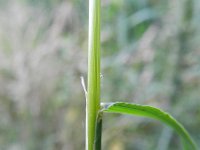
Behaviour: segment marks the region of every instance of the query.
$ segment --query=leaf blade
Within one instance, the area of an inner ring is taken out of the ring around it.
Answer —
[[[117,113],[125,114],[134,115],[152,118],[154,119],[162,122],[173,128],[180,136],[183,142],[184,148],[186,150],[196,150],[196,146],[195,144],[186,130],[182,125],[171,116],[167,113],[157,108],[151,106],[145,105],[134,104],[119,102],[115,102],[117,103],[102,103],[102,112]]]

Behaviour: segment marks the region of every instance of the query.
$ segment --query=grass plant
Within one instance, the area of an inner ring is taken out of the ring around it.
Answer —
[[[132,104],[119,102],[113,103],[101,103],[100,100],[100,24],[101,24],[100,20],[101,6],[100,7],[101,0],[89,0],[89,29],[88,52],[88,79],[86,97],[86,150],[101,150],[101,142],[102,122],[102,118],[103,114],[108,113],[118,113],[122,114],[135,115],[139,116],[152,118],[162,122],[174,129],[180,137],[182,141],[184,150],[196,150],[195,144],[184,127],[177,121],[171,116],[167,113],[157,108],[150,106],[145,106],[137,104]]]

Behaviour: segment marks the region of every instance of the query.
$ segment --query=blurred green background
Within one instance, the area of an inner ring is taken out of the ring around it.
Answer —
[[[87,77],[87,59],[88,1],[82,0],[0,0],[0,128],[0,150],[84,150],[84,144],[85,100],[79,76]],[[159,107],[173,115],[185,126],[197,143],[200,143],[200,13],[200,0],[102,0],[102,11],[101,48],[102,62],[101,67],[102,79],[102,100],[107,102],[118,101],[134,102]],[[158,122],[150,119],[117,115],[104,116],[103,141],[103,150],[182,150],[178,136],[170,129]]]

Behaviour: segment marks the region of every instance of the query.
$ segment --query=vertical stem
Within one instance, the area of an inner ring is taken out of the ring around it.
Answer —
[[[99,113],[97,117],[96,128],[96,132],[94,133],[96,133],[95,138],[94,145],[95,143],[94,148],[96,150],[101,150],[101,143],[102,129],[102,117],[103,113],[101,113],[103,112]]]
[[[88,53],[88,90],[86,106],[86,150],[92,150],[94,149],[95,131],[96,126],[97,114],[100,108],[100,0],[89,0],[89,32]]]

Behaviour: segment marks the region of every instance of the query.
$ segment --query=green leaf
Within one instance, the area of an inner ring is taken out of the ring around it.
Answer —
[[[152,118],[160,121],[166,124],[174,129],[180,136],[183,143],[183,146],[185,150],[195,150],[197,149],[195,144],[184,127],[177,121],[171,116],[167,113],[151,106],[142,105],[136,104],[132,104],[120,102],[115,102],[117,103],[102,103],[102,112],[117,113],[134,115]]]

